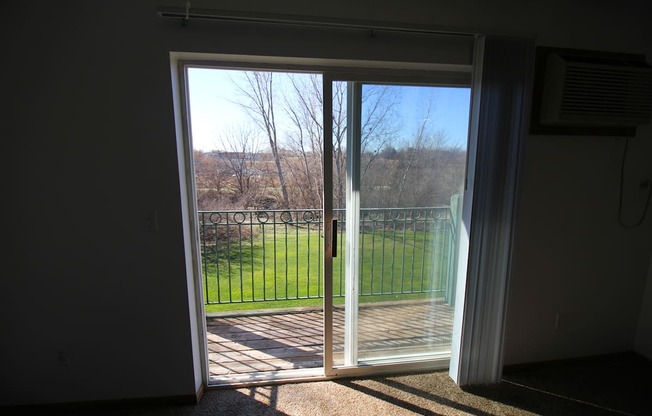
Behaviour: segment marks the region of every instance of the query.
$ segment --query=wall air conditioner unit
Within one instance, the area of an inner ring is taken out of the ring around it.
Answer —
[[[539,121],[540,126],[587,128],[634,128],[638,125],[648,124],[652,115],[652,69],[642,58],[636,59],[629,55],[621,55],[611,54],[566,52],[561,51],[547,54],[541,94]]]

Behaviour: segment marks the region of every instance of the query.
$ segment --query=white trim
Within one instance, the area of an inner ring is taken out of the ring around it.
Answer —
[[[346,366],[353,366],[358,364],[358,300],[359,289],[358,285],[360,269],[359,263],[360,225],[360,194],[361,110],[362,84],[358,82],[347,82],[347,157],[346,180],[346,238],[345,245],[346,249],[345,266],[345,314],[344,337],[344,361]]]
[[[324,285],[324,328],[331,331],[324,336],[325,351],[323,368],[296,370],[286,370],[281,372],[259,373],[253,375],[231,376],[218,378],[209,376],[208,354],[206,339],[206,324],[203,293],[199,279],[200,267],[197,263],[200,258],[198,245],[196,197],[194,191],[194,171],[192,157],[192,140],[189,124],[189,118],[186,88],[187,78],[180,67],[193,66],[198,63],[187,59],[201,56],[201,64],[216,67],[224,65],[238,66],[241,60],[229,61],[236,55],[216,55],[180,53],[172,52],[170,56],[172,65],[173,81],[173,88],[175,96],[175,113],[177,129],[178,160],[181,183],[184,224],[184,240],[188,270],[190,311],[195,310],[191,325],[193,340],[193,358],[201,363],[201,377],[207,385],[226,385],[235,386],[242,385],[267,384],[278,382],[327,379],[343,377],[423,370],[442,369],[449,365],[448,353],[406,357],[400,363],[386,364],[379,360],[366,362],[362,365],[357,365],[357,358],[353,353],[351,363],[355,366],[343,367],[334,367],[332,354],[332,283]],[[362,72],[342,65],[319,70],[314,64],[320,60],[308,59],[298,59],[306,65],[313,64],[302,69],[307,72],[323,71],[324,83],[336,80],[359,79]],[[425,71],[419,70],[415,72],[422,74],[435,71],[468,73],[470,65],[419,64],[421,69],[429,68]],[[285,58],[271,58],[264,60],[259,57],[251,57],[244,66],[269,69],[278,67],[275,62]],[[324,210],[330,205],[330,214],[324,214],[325,237],[330,236],[333,231],[328,217],[332,218],[332,199],[328,202],[324,197]],[[376,71],[370,64],[368,77],[380,82],[386,79],[387,71]],[[328,243],[324,245],[324,273],[332,264],[332,252],[327,249],[331,240],[328,237]],[[333,113],[326,99],[323,112]],[[330,123],[325,123],[325,137],[331,137],[326,127]],[[333,185],[324,183],[325,192]],[[430,73],[428,78],[435,79],[437,74]],[[325,163],[324,171],[333,168]],[[410,75],[406,75],[403,82],[410,79]],[[321,60],[320,65],[331,61]],[[209,56],[218,60],[208,60]],[[199,327],[203,327],[203,331],[199,333]],[[201,341],[197,347],[195,340]],[[293,70],[300,71],[297,66]],[[324,93],[328,92],[325,85]]]
[[[219,66],[226,64],[230,66],[242,66],[244,70],[247,66],[256,67],[266,67],[271,70],[287,69],[292,71],[337,72],[338,67],[350,73],[356,69],[373,70],[395,70],[399,71],[410,70],[417,72],[437,71],[446,72],[472,73],[472,65],[431,63],[423,62],[381,61],[365,60],[310,58],[248,55],[202,53],[190,52],[170,52],[179,61],[192,61],[194,65]]]
[[[187,79],[184,69],[175,55],[170,53],[173,96],[178,160],[180,180],[181,207],[188,293],[190,326],[193,360],[193,370],[195,378],[196,389],[202,384],[206,385],[209,373],[207,355],[206,324],[203,293],[199,279],[201,266],[198,262],[200,258],[197,229],[198,217],[194,180],[194,170],[192,154],[192,142],[189,118],[189,104],[187,100]]]
[[[464,319],[468,311],[466,300],[467,296],[467,274],[469,257],[470,234],[475,178],[477,151],[479,110],[481,101],[482,67],[484,51],[484,37],[478,36],[476,40],[474,55],[474,66],[470,114],[469,121],[469,137],[467,147],[467,173],[462,201],[462,216],[458,229],[458,253],[464,253],[464,255],[458,255],[457,262],[456,294],[454,314],[450,365],[449,372],[451,377],[458,385],[460,379],[459,375],[461,362],[466,362],[469,352],[461,349],[467,344],[462,341],[464,336],[470,334],[463,334]]]

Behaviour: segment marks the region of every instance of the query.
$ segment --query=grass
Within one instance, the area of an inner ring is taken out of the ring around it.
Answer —
[[[277,225],[276,230],[259,226],[245,227],[241,230],[243,239],[233,238],[228,241],[202,246],[202,259],[204,295],[210,304],[206,305],[206,312],[235,310],[322,306],[322,239],[319,229]],[[360,250],[360,286],[361,302],[431,296],[430,291],[443,288],[448,268],[448,254],[450,250],[449,234],[442,231],[407,230],[369,230],[361,235]],[[333,259],[333,283],[334,303],[343,302],[344,288],[344,235],[340,235],[338,242],[338,257]]]

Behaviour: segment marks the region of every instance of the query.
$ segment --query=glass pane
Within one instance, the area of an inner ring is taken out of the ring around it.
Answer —
[[[188,68],[189,94],[199,226],[203,292],[205,302],[209,368],[212,381],[246,376],[272,378],[282,371],[323,366],[322,217],[323,182],[322,177],[322,77],[318,74]]]
[[[461,198],[466,168],[470,89],[423,86],[406,86],[333,82],[333,200],[338,226],[338,256],[334,260],[333,288],[334,292],[333,350],[335,366],[356,365],[365,362],[396,362],[441,354],[442,358],[450,353],[455,287],[457,248],[456,238],[462,204]]]
[[[470,89],[417,86],[397,86],[366,84],[362,88],[362,104],[360,125],[360,219],[359,250],[358,360],[394,360],[436,353],[449,353],[451,344],[456,255],[455,226],[460,210],[465,171]]]

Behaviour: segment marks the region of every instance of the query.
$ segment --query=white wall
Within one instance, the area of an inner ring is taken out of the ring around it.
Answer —
[[[508,309],[505,361],[510,364],[557,359],[624,351],[633,349],[650,251],[651,220],[635,230],[622,228],[617,220],[620,168],[624,139],[599,137],[548,137],[532,136],[528,138],[525,165],[525,175],[518,222]],[[633,171],[649,163],[652,143],[641,138],[631,143],[627,186],[641,181],[633,178]],[[623,216],[627,223],[635,222],[645,202],[631,197],[625,201]],[[562,314],[561,326],[555,329],[556,314]]]
[[[0,29],[4,41],[1,89],[3,98],[0,124],[3,128],[2,182],[8,214],[1,216],[12,249],[3,252],[0,306],[2,337],[0,344],[0,404],[64,402],[194,394],[196,386],[186,278],[169,61],[169,50],[311,54],[313,43],[291,48],[275,45],[284,39],[253,40],[248,46],[226,44],[224,26],[205,22],[184,27],[155,17],[155,2],[122,2],[3,2],[0,10],[6,18]],[[528,140],[525,180],[507,324],[506,361],[513,363],[633,348],[650,250],[650,221],[644,229],[624,231],[614,224],[620,145],[616,139],[533,137]],[[541,44],[651,54],[643,32],[650,30],[642,14],[625,2],[568,8],[563,3],[507,1],[497,8],[480,1],[332,1],[324,5],[302,1],[220,1],[220,8],[411,22],[494,32],[524,32],[538,34]],[[649,170],[651,140],[634,144],[632,170]],[[567,332],[550,333],[551,314],[558,310],[569,312]],[[152,233],[145,230],[144,215],[152,209],[158,210],[159,232]]]

